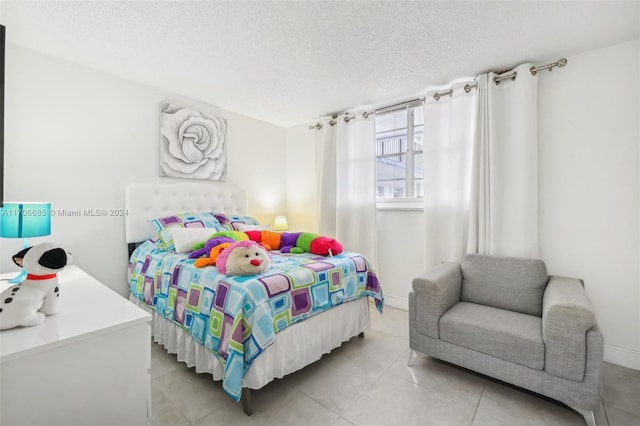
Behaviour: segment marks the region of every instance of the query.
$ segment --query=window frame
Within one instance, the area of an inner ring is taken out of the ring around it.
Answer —
[[[424,129],[425,123],[422,124],[423,130],[423,146],[422,150],[415,150],[415,110],[423,107],[424,103],[420,102],[412,102],[402,106],[383,111],[376,111],[376,114],[381,114],[396,113],[400,110],[404,111],[407,117],[406,132],[405,136],[407,148],[405,152],[399,152],[398,154],[405,156],[406,169],[404,191],[409,196],[393,198],[379,198],[377,195],[378,181],[377,171],[375,180],[376,190],[376,206],[377,210],[423,210],[424,204],[424,197],[415,197],[416,170],[415,157],[421,154],[424,155]],[[376,170],[378,165],[378,159],[384,157],[377,154],[376,149]],[[377,131],[374,143],[378,143]],[[383,154],[389,156],[394,156],[394,154]],[[414,111],[410,115],[409,111]],[[403,130],[400,128],[393,130]]]

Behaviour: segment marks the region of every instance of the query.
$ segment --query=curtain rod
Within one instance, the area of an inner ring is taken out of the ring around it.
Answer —
[[[409,106],[413,104],[424,102],[426,98],[422,97],[403,102],[378,108],[371,111],[366,111],[362,113],[363,118],[367,119],[370,115],[384,112],[405,106]],[[539,66],[532,66],[529,70],[534,77],[539,71],[546,69],[550,71],[555,67],[563,68],[568,62],[566,58],[560,58],[558,61]],[[510,74],[494,77],[493,81],[497,84],[504,80],[510,79],[515,80],[518,72],[514,71]],[[447,91],[441,92],[436,92],[432,97],[437,101],[447,95],[451,97],[453,94],[453,88],[451,88]],[[464,87],[465,92],[469,93],[471,89],[477,87],[477,82],[472,83],[467,83]],[[310,131],[314,129],[319,130],[323,127],[322,123],[318,122],[309,126]],[[338,115],[334,114],[328,123],[332,126],[337,124]],[[357,117],[355,115],[351,116],[347,112],[343,120],[347,123]]]
[[[560,58],[558,61],[544,65],[540,66],[532,66],[530,69],[531,74],[535,76],[538,72],[545,69],[549,69],[550,72],[553,67],[562,67],[567,64],[567,60],[564,58]],[[512,73],[506,75],[498,76],[494,77],[494,81],[497,85],[501,81],[509,79],[515,80],[517,76],[517,72],[513,71]],[[436,92],[432,97],[437,101],[443,97],[443,96],[447,96],[451,97],[453,93],[453,88],[451,88],[447,91],[441,92]],[[477,83],[467,84],[464,87],[465,92],[469,93],[471,89],[477,87]]]
[[[366,119],[370,116],[375,114],[380,113],[391,110],[424,102],[425,97],[421,97],[398,103],[378,108],[374,110],[368,111],[364,111],[361,116]],[[318,122],[309,126],[309,130],[319,130],[323,128],[323,123]],[[347,123],[356,118],[358,115],[351,115],[347,112],[343,118],[343,120]],[[338,115],[334,114],[328,122],[329,125],[334,126],[337,122]]]
[[[563,67],[567,64],[567,60],[565,58],[561,58],[557,61],[544,65],[535,67],[533,65],[530,69],[531,74],[534,76],[538,73],[537,72],[542,70],[547,69],[551,72],[553,67],[559,67],[559,68]],[[515,80],[517,76],[517,72],[514,71],[510,74],[494,77],[494,81],[497,85],[501,81],[509,79]]]

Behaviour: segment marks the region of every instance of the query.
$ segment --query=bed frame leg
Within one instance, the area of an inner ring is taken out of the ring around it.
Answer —
[[[363,331],[361,332],[360,332],[358,336],[360,337],[358,338],[364,338],[365,336],[365,332]]]
[[[241,400],[244,413],[248,416],[251,416],[253,412],[253,408],[251,402],[251,390],[248,388],[242,388]]]

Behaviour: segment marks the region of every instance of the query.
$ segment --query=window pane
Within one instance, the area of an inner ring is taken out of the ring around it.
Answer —
[[[424,175],[423,174],[423,154],[421,153],[417,153],[415,154],[414,155],[414,178],[417,179],[422,179]]]
[[[378,158],[376,170],[378,194],[378,198],[396,198],[405,196],[405,183],[406,177],[405,154],[400,154],[395,156],[387,156]]]
[[[414,108],[406,108],[375,115],[376,136],[376,149],[377,161],[376,181],[377,195],[379,199],[389,199],[411,197],[422,197],[423,159],[423,107],[419,106]]]

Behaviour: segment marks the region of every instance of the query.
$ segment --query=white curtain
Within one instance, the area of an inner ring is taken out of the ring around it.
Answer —
[[[478,119],[473,179],[472,205],[469,218],[469,229],[468,252],[507,256],[538,257],[538,175],[537,112],[537,77],[530,74],[531,64],[523,64],[508,73],[517,72],[516,80],[504,80],[497,84],[493,81],[496,75],[491,73],[478,76]]]
[[[377,262],[375,167],[376,158],[375,147],[375,133],[373,116],[365,120],[359,113],[355,119],[345,122],[342,116],[338,117],[336,126],[330,126],[326,120],[322,129],[316,132],[317,175],[318,179],[318,221],[320,234],[336,238],[347,250],[362,253],[376,266]]]
[[[352,119],[347,124],[340,116],[337,126],[337,188],[336,192],[337,212],[336,217],[337,221],[336,238],[349,250],[365,254],[370,261],[377,265],[376,197],[375,180],[375,167],[376,161],[374,120],[372,116],[365,120],[359,113],[356,119]]]
[[[434,92],[428,93],[424,104],[424,209],[426,224],[426,266],[432,266],[443,261],[459,262],[467,251],[469,212],[475,133],[476,105],[476,90],[466,93],[459,84],[453,84],[453,96],[442,96],[437,102],[433,97]]]
[[[336,199],[337,177],[336,134],[336,127],[329,124],[329,119],[324,119],[320,121],[322,128],[315,130],[316,170],[318,202],[317,203],[318,233],[325,236],[336,237],[336,214],[337,208]]]

